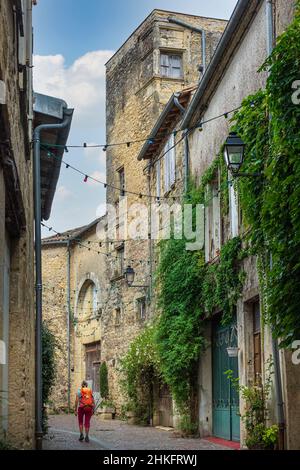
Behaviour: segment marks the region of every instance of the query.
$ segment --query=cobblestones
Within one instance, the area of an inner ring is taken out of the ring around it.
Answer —
[[[44,442],[44,449],[49,450],[155,450],[228,450],[228,448],[215,444],[204,439],[185,439],[174,437],[173,431],[166,431],[159,429],[149,427],[131,426],[121,421],[116,420],[108,421],[103,421],[96,417],[93,418],[89,444],[85,443],[80,443],[78,440],[77,418],[73,415],[60,415],[58,416],[50,416],[49,421],[49,433]]]

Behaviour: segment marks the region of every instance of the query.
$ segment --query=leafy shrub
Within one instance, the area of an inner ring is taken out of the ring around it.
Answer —
[[[225,373],[245,402],[245,413],[241,417],[246,429],[246,444],[249,449],[273,449],[278,439],[278,434],[279,430],[277,425],[267,427],[268,412],[267,403],[270,397],[272,384],[273,366],[272,357],[267,362],[266,380],[264,384],[256,382],[247,386],[243,385],[239,385],[239,378],[233,378],[233,372],[230,370]]]
[[[48,404],[51,391],[55,383],[56,374],[55,353],[55,349],[57,345],[56,339],[45,322],[43,322],[42,329],[42,370],[43,390],[42,394],[43,404],[43,429],[44,433],[47,433],[48,427],[48,419],[46,409],[46,405]]]
[[[103,399],[107,399],[109,395],[108,375],[108,371],[107,367],[106,362],[103,362],[100,367],[100,394]]]

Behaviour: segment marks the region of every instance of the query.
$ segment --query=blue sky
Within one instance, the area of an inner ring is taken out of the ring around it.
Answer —
[[[75,109],[74,120],[68,144],[95,143],[105,143],[105,63],[115,50],[119,48],[126,39],[151,11],[156,8],[218,18],[229,18],[237,0],[151,0],[144,1],[132,0],[38,0],[38,4],[34,8],[34,37],[35,51],[34,85],[36,91],[63,98]],[[84,184],[82,178],[63,166],[49,224],[59,231],[88,223],[97,217],[97,208],[101,213],[105,200],[105,192],[102,186],[95,184]],[[65,159],[79,168],[101,180],[105,179],[105,155],[103,151],[73,150],[66,155]]]

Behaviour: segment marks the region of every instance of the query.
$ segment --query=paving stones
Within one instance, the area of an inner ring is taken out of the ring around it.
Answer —
[[[44,449],[49,450],[227,450],[229,449],[203,439],[186,439],[174,437],[174,432],[149,427],[131,426],[121,421],[115,420],[103,422],[97,417],[93,417],[90,435],[90,443],[78,442],[79,434],[77,427],[77,421],[74,415],[60,415],[58,416],[50,416],[49,421],[49,433],[44,442]]]

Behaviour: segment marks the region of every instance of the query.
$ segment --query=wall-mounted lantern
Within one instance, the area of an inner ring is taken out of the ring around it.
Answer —
[[[240,170],[244,162],[245,150],[246,145],[242,139],[235,132],[231,132],[227,138],[225,143],[225,147],[224,156],[226,165],[228,169],[231,173],[233,177],[252,177],[261,176],[261,173],[241,173]]]
[[[229,341],[229,347],[227,347],[227,352],[229,357],[233,358],[234,357],[238,357],[239,349],[237,346],[233,346],[233,340],[235,336],[237,342],[238,339],[237,334],[237,327],[235,326],[233,326],[231,330]]]
[[[133,285],[135,278],[135,273],[134,269],[130,266],[128,266],[125,271],[124,273],[124,277],[127,283],[128,287],[141,288],[147,288],[150,286],[137,285]]]

